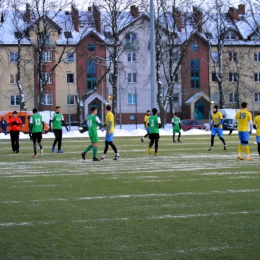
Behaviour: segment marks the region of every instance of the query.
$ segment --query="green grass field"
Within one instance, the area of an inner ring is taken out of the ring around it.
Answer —
[[[117,161],[112,160],[114,155],[110,147],[106,160],[101,162],[91,162],[92,150],[87,156],[86,161],[82,160],[80,154],[89,143],[88,138],[63,139],[64,154],[51,153],[52,139],[43,139],[44,156],[32,159],[32,142],[28,140],[20,140],[20,154],[11,154],[10,140],[0,140],[0,259],[91,259],[95,260],[116,259],[229,259],[260,259],[260,187],[259,158],[253,135],[250,143],[252,161],[240,161],[236,158],[238,142],[237,135],[225,136],[228,148],[225,152],[221,143],[216,137],[214,153],[206,151],[210,145],[210,136],[182,136],[182,144],[173,144],[170,136],[162,136],[159,145],[160,156],[147,155],[148,140],[141,144],[139,137],[116,137],[115,142],[122,158]],[[100,139],[98,158],[100,158],[104,148],[103,139]]]

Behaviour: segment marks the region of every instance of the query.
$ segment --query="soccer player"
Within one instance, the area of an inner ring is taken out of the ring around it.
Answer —
[[[35,158],[37,157],[37,153],[36,142],[37,140],[38,145],[40,148],[40,155],[43,156],[43,148],[41,142],[42,138],[42,134],[44,130],[44,122],[41,115],[38,112],[36,108],[35,108],[32,110],[33,114],[30,119],[30,137],[32,138],[33,142],[33,147],[34,153],[33,158]]]
[[[241,160],[245,160],[244,159],[241,154],[242,152],[243,147],[245,147],[245,152],[247,157],[246,159],[247,161],[251,161],[250,155],[249,142],[249,136],[252,132],[252,117],[251,113],[247,110],[247,104],[248,103],[244,102],[241,105],[242,109],[238,111],[237,111],[234,122],[233,123],[233,129],[235,126],[237,120],[238,124],[238,133],[240,141],[240,143],[238,147],[238,153],[237,158]],[[231,129],[229,134],[233,133]]]
[[[152,155],[152,153],[151,149],[154,143],[155,143],[155,154],[153,154],[157,156],[159,155],[158,150],[158,143],[160,138],[159,133],[159,128],[161,128],[161,120],[159,116],[157,114],[157,109],[155,108],[152,109],[152,114],[149,118],[149,126],[150,130],[149,135],[150,142],[149,143],[148,154],[151,155]]]
[[[52,128],[55,136],[55,138],[52,148],[52,152],[54,152],[56,143],[58,142],[58,153],[63,153],[62,149],[61,151],[62,139],[62,125],[64,125],[67,131],[69,131],[65,123],[63,115],[60,113],[61,109],[61,107],[60,106],[56,106],[56,110],[49,122],[50,131]]]
[[[17,117],[17,111],[13,111],[13,116],[8,120],[7,124],[11,126],[10,131],[11,142],[13,153],[19,153],[19,140],[20,126],[24,125],[19,117]]]
[[[211,124],[211,147],[207,150],[210,151],[214,151],[214,139],[216,134],[217,134],[219,138],[222,142],[224,145],[224,150],[227,150],[226,144],[224,139],[223,136],[223,132],[222,125],[224,120],[223,119],[222,113],[218,111],[218,105],[215,105],[213,108],[213,113],[211,116],[212,121]]]
[[[99,161],[98,157],[97,159],[98,143],[98,131],[97,133],[98,126],[102,127],[103,126],[98,116],[97,117],[98,108],[94,106],[91,109],[91,114],[87,119],[88,131],[91,142],[91,145],[88,146],[82,154],[81,152],[82,159],[85,160],[86,153],[92,149],[93,147],[93,157],[92,161]]]
[[[177,115],[177,113],[175,113],[173,118],[172,118],[173,138],[173,142],[177,142],[175,140],[175,135],[176,133],[180,134],[178,135],[178,139],[177,141],[181,143],[180,139],[181,133],[181,128],[180,119]]]
[[[150,110],[147,110],[146,114],[144,118],[144,128],[145,128],[147,132],[146,135],[141,138],[142,143],[144,141],[144,137],[145,139],[149,134],[149,129],[148,122],[150,114]]]
[[[113,142],[114,136],[113,138],[114,132],[114,116],[112,112],[111,111],[111,107],[110,105],[106,105],[105,109],[106,115],[106,128],[105,145],[104,152],[101,158],[101,160],[104,160],[108,149],[109,144],[115,153],[115,157],[114,160],[117,160],[121,158],[120,154],[118,152],[116,147]]]
[[[256,142],[258,145],[258,152],[260,157],[260,112],[259,110],[258,114],[254,119],[254,127],[256,130]]]

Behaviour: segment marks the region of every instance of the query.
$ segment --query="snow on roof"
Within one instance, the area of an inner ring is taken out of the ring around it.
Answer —
[[[185,104],[189,104],[193,102],[195,100],[201,95],[204,93],[202,92],[198,92],[196,93],[185,102]]]

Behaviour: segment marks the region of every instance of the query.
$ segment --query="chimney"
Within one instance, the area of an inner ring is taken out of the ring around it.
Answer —
[[[30,4],[28,3],[26,3],[26,8],[25,15],[25,19],[24,17],[25,22],[30,22],[30,17],[31,19],[30,14]]]
[[[172,11],[172,15],[175,21],[175,25],[176,25],[178,31],[181,32],[182,30],[182,20],[181,13],[178,9],[173,6]]]
[[[76,4],[71,4],[71,11],[72,19],[74,26],[75,31],[78,32],[79,32],[79,14],[78,10],[75,5]]]
[[[228,16],[229,14],[229,16],[233,21],[238,20],[238,10],[233,7],[229,7]]]
[[[139,13],[139,10],[137,6],[133,5],[130,6],[130,11],[131,15],[135,18],[138,17]]]
[[[94,4],[93,5],[93,15],[95,22],[97,32],[101,32],[101,17],[99,8]]]
[[[245,14],[245,5],[241,4],[239,5],[238,6],[238,10],[240,13],[241,14]]]
[[[198,30],[201,34],[202,32],[202,12],[200,10],[193,6],[193,15],[195,20],[195,24],[196,23],[198,27]]]
[[[92,12],[92,7],[90,5],[88,8],[88,11]]]

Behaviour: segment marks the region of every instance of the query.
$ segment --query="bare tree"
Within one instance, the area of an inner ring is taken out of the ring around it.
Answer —
[[[116,119],[117,115],[118,86],[118,81],[120,61],[120,57],[125,50],[125,39],[130,40],[134,45],[134,39],[127,39],[132,37],[131,31],[128,31],[128,34],[125,34],[124,30],[127,25],[135,19],[128,11],[129,6],[134,4],[138,2],[137,0],[123,1],[125,0],[104,0],[99,2],[99,6],[101,11],[103,11],[103,15],[102,19],[104,32],[107,37],[106,47],[109,54],[109,58],[111,63],[112,69],[111,68],[112,74],[110,82],[112,85],[113,100],[112,101],[112,110]],[[133,28],[133,33],[134,33],[136,28]]]

